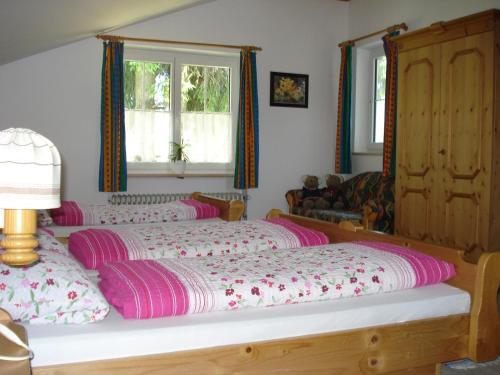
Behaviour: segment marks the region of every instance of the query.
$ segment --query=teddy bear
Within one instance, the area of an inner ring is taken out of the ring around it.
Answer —
[[[315,208],[316,202],[321,196],[322,198],[323,190],[319,188],[319,177],[311,175],[307,175],[303,177],[303,185],[302,191],[297,192],[297,196],[300,202],[302,202],[302,206],[304,210],[309,210]]]
[[[326,186],[323,192],[322,197],[322,201],[318,204],[323,205],[327,208],[331,208],[333,209],[340,210],[348,208],[348,202],[344,192],[342,188],[342,180],[340,176],[330,174],[325,176]],[[328,207],[325,206],[328,204]]]

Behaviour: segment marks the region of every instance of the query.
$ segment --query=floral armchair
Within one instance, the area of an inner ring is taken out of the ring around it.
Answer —
[[[346,206],[341,209],[337,209],[331,208],[327,210],[314,208],[312,209],[303,209],[300,195],[301,189],[289,190],[286,195],[290,213],[335,222],[339,222],[342,220],[357,220],[367,223],[369,228],[378,231],[389,233],[393,233],[394,229],[394,177],[384,177],[381,172],[365,172],[341,183],[341,190],[345,197]]]

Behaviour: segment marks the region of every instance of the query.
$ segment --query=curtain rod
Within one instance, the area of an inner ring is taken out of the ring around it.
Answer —
[[[356,42],[385,32],[389,33],[402,29],[406,31],[408,30],[408,26],[404,23],[400,23],[371,33],[354,39],[345,41],[339,44],[338,46],[341,47],[345,46],[350,45],[354,46]]]
[[[174,44],[185,45],[197,46],[210,47],[222,48],[239,49],[244,49],[256,51],[260,51],[263,49],[261,47],[253,46],[231,45],[210,43],[204,43],[185,41],[164,40],[158,39],[139,38],[129,37],[114,35],[106,35],[100,34],[95,37],[103,40],[114,41],[130,41],[152,43]]]

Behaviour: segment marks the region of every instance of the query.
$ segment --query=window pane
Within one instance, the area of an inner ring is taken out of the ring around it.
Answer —
[[[164,110],[169,112],[170,108],[170,77],[171,65],[163,63],[145,62],[129,60],[125,62],[124,70],[125,86],[125,109],[132,109]]]
[[[206,104],[205,112],[229,112],[230,104],[229,98],[230,96],[230,73],[229,68],[215,67],[207,67],[206,72],[207,85],[206,89]]]
[[[181,132],[184,143],[188,144],[187,152],[190,162],[197,163],[229,163],[231,160],[231,114],[225,114],[181,113]]]
[[[376,58],[376,63],[376,100],[381,100],[385,99],[386,81],[386,56]]]
[[[373,109],[374,113],[372,142],[379,143],[383,143],[384,133],[385,105],[386,76],[386,56],[380,56],[375,59],[374,89],[374,107]]]
[[[125,61],[124,72],[125,87],[124,88],[125,93],[124,97],[125,107],[127,109],[142,109],[142,92],[143,70],[143,63],[138,61]]]
[[[385,98],[384,100],[380,100],[376,101],[375,116],[375,127],[374,142],[379,143],[383,143],[384,141],[384,131],[385,109]]]
[[[144,65],[144,95],[145,99],[144,108],[148,110],[161,110],[170,111],[170,64],[157,63],[151,62],[146,62]]]
[[[182,104],[181,108],[182,112],[203,112],[205,108],[204,68],[202,66],[190,65],[182,65],[182,72],[181,91],[182,99]]]
[[[169,161],[169,146],[172,139],[171,116],[171,112],[126,110],[125,114],[126,136],[127,162],[151,162],[156,163]]]

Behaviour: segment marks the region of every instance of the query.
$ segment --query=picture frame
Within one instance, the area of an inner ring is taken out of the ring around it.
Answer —
[[[292,73],[276,72],[270,72],[270,105],[273,106],[287,107],[308,108],[308,97],[309,75]]]

